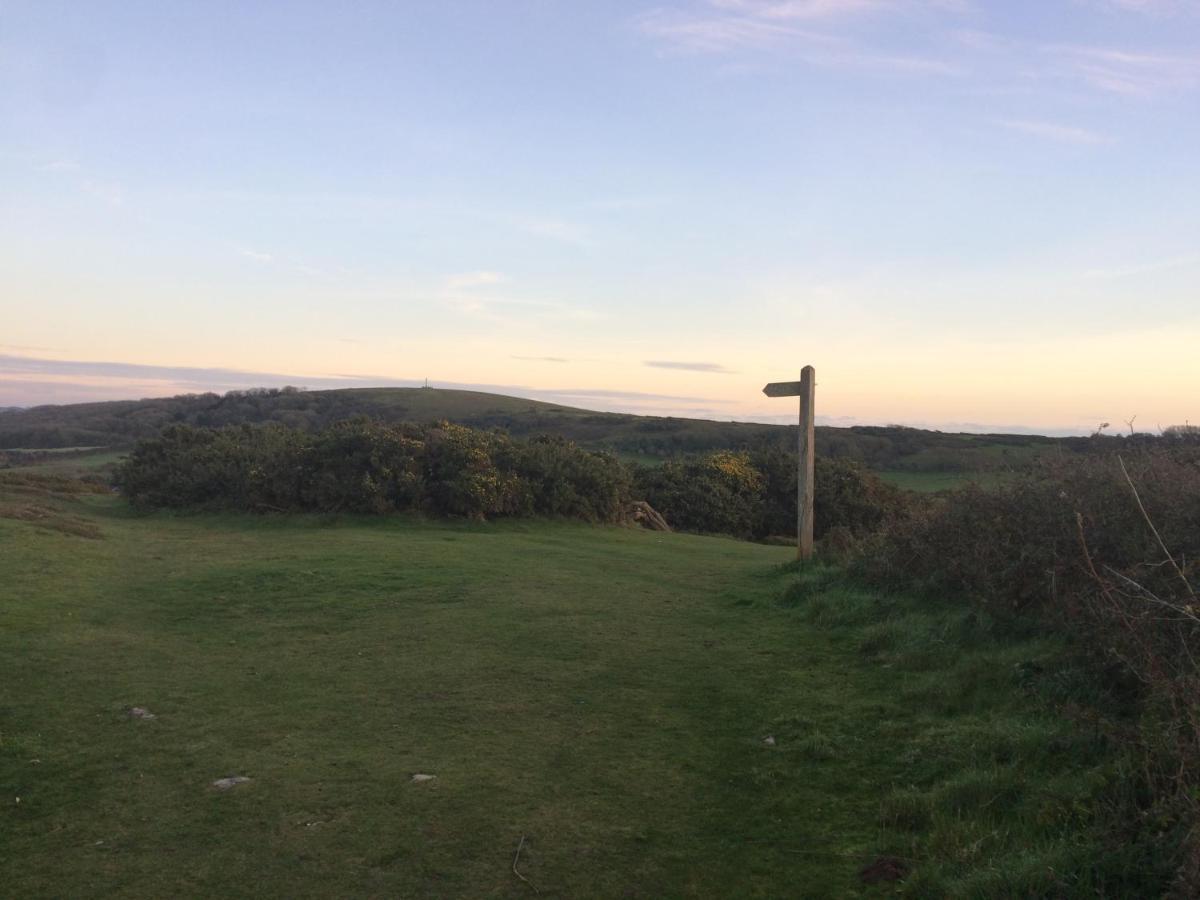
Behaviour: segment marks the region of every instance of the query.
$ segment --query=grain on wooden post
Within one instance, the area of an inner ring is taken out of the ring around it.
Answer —
[[[798,559],[809,560],[813,554],[814,517],[813,512],[814,501],[815,459],[814,425],[815,371],[811,365],[802,368],[801,381],[773,383],[764,386],[763,393],[770,397],[800,396],[798,455],[798,484],[797,537]]]
[[[808,560],[813,556],[814,526],[815,435],[814,426],[815,372],[813,366],[804,366],[801,376],[799,423],[798,499],[798,560]]]

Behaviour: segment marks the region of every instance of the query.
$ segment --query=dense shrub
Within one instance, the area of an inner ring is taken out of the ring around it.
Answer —
[[[975,487],[949,493],[924,507],[916,507],[869,543],[858,564],[867,576],[882,585],[962,594],[1003,617],[1056,628],[1073,638],[1084,659],[1090,661],[1096,684],[1133,691],[1131,712],[1123,716],[1101,706],[1086,713],[1114,739],[1136,750],[1142,761],[1130,794],[1136,801],[1121,817],[1129,827],[1152,828],[1180,846],[1179,896],[1200,896],[1200,577],[1200,460],[1194,446],[1158,447],[1121,458],[1111,454],[1076,457],[1043,466],[1012,484],[988,491]]]
[[[628,504],[632,485],[628,469],[610,454],[584,451],[569,441],[557,436],[540,436],[523,443],[511,442],[502,456],[507,466],[524,482],[526,510],[541,515],[560,516],[595,521],[613,521],[622,517]]]
[[[748,454],[724,452],[694,459],[669,462],[660,467],[639,469],[635,479],[637,491],[675,527],[686,530],[761,538],[774,535],[795,535],[797,523],[797,454],[772,447]],[[873,533],[890,521],[908,502],[904,493],[890,486],[854,461],[817,457],[814,496],[815,538],[821,539],[834,530],[858,537]]]
[[[754,536],[760,529],[763,501],[763,477],[751,464],[745,454],[722,452],[700,458],[670,461],[659,467],[640,468],[635,481],[638,493],[667,519],[673,528],[708,533],[722,533],[745,537]]]
[[[814,535],[819,541],[835,530],[858,538],[880,530],[912,500],[903,492],[885,483],[875,474],[856,461],[817,456],[815,463],[814,492]],[[764,481],[764,499],[760,531],[762,535],[795,534],[797,503],[797,453],[772,449],[750,454],[751,463],[762,473]]]
[[[383,513],[399,510],[422,510],[433,514],[479,518],[524,514],[574,517],[594,521],[615,521],[621,518],[629,502],[629,479],[623,467],[609,455],[586,451],[563,439],[536,439],[525,444],[502,435],[445,423],[429,426],[391,425],[357,418],[312,433],[282,426],[240,426],[218,429],[172,426],[158,437],[140,442],[117,474],[118,486],[135,505],[150,506]]]
[[[443,423],[424,430],[424,493],[422,505],[428,511],[445,515],[481,518],[516,514],[522,510],[525,487],[511,470],[497,464],[509,439],[498,435],[447,423]]]
[[[288,433],[301,452],[260,460],[259,469],[263,478],[278,486],[275,504],[288,508],[381,513],[413,508],[421,499],[424,474],[425,445],[414,429],[403,426],[391,426],[366,420],[341,422],[311,435],[302,435],[294,429],[273,429]]]
[[[887,532],[880,535],[862,560],[863,568],[877,583],[946,590],[968,595],[1001,611],[1035,607],[1054,615],[1070,614],[1095,581],[1081,553],[1080,528],[1093,556],[1108,566],[1157,585],[1166,577],[1156,539],[1146,523],[1117,456],[1105,455],[1040,464],[1031,474],[990,490],[971,485],[922,504],[910,504]],[[1185,456],[1156,450],[1128,460],[1129,473],[1165,541],[1190,558],[1200,550],[1200,465]]]
[[[857,462],[836,459],[822,460],[818,458],[815,472],[814,511],[815,528],[818,539],[837,529],[858,537],[873,534],[886,527],[918,499],[884,482]]]

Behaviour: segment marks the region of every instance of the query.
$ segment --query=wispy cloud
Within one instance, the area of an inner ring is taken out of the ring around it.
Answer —
[[[602,317],[595,311],[560,302],[507,296],[483,296],[471,294],[457,294],[449,293],[440,297],[444,303],[460,312],[469,314],[498,323],[516,319],[535,318],[577,321],[593,321]]]
[[[1094,145],[1110,143],[1112,139],[1102,134],[1086,129],[1054,122],[1027,120],[1000,119],[995,121],[1002,127],[1060,143]]]
[[[1133,264],[1122,267],[1112,267],[1091,269],[1084,273],[1084,278],[1102,280],[1110,280],[1160,272],[1200,265],[1200,254],[1190,254],[1165,259]]]
[[[557,242],[580,246],[586,246],[588,242],[588,235],[585,227],[576,223],[550,218],[526,217],[516,217],[511,221],[519,228],[534,236],[549,239]]]
[[[658,208],[663,206],[670,202],[667,197],[656,195],[642,195],[638,196],[618,196],[594,200],[586,204],[588,208],[605,212],[638,212]]]
[[[81,166],[76,162],[65,160],[57,160],[36,166],[37,171],[48,173],[74,173],[81,171]]]
[[[888,51],[861,42],[842,32],[847,23],[868,14],[932,6],[942,9],[958,9],[956,0],[945,0],[915,4],[901,0],[709,0],[703,4],[652,9],[635,18],[635,27],[669,52],[701,54],[723,54],[752,50],[759,51],[778,50],[810,65],[840,68],[884,69],[915,74],[953,75],[961,71],[957,64],[943,58]]]
[[[125,186],[121,182],[91,174],[80,164],[72,160],[60,159],[33,166],[37,171],[64,178],[81,193],[114,208],[123,206],[126,198]]]
[[[796,20],[819,20],[842,17],[875,10],[895,4],[895,0],[711,0],[710,5],[716,8],[771,19]]]
[[[507,280],[503,274],[495,271],[476,271],[456,274],[447,277],[444,286],[447,291],[458,291],[500,284]]]
[[[869,13],[890,12],[920,13],[925,11],[963,13],[971,10],[973,0],[708,0],[707,5],[714,8],[769,19],[799,21],[829,21],[844,20]]]
[[[555,212],[510,211],[490,209],[467,209],[460,212],[475,220],[484,222],[499,228],[515,231],[534,237],[577,247],[587,247],[593,242],[587,225],[563,217]]]
[[[651,360],[643,362],[645,366],[657,368],[719,374],[737,374],[719,363],[709,362],[674,361]]]
[[[1194,0],[1092,0],[1091,5],[1118,11],[1129,12],[1158,17],[1173,15],[1186,12],[1196,13],[1200,12]]]
[[[517,360],[553,363],[566,363],[570,361],[569,359],[560,357],[550,356],[532,356],[512,355],[510,358]]]
[[[932,76],[960,76],[986,73],[989,91],[1052,84],[1129,97],[1149,97],[1200,89],[1200,56],[1154,52],[1118,47],[1044,42],[990,32],[973,27],[968,0],[695,0],[690,3],[656,7],[634,18],[636,28],[666,52],[744,57],[749,53],[777,55],[819,67]],[[859,24],[886,16],[897,19],[920,19],[926,35],[920,50],[887,42],[876,29],[864,30]],[[1161,16],[1189,9],[1200,15],[1200,5],[1150,0],[1078,0],[1127,11]],[[1064,135],[1057,139],[1088,142],[1084,134]]]
[[[249,248],[239,248],[237,252],[239,256],[260,263],[273,263],[275,258],[273,254],[268,253]]]
[[[1200,85],[1200,56],[1186,56],[1141,52],[1105,47],[1066,45],[1050,45],[1042,48],[1043,53],[1064,76],[1080,81],[1097,90],[1129,96],[1151,96],[1173,91],[1193,90]]]
[[[699,53],[722,53],[744,48],[766,48],[789,40],[825,41],[829,39],[819,35],[809,34],[779,23],[738,16],[717,16],[684,12],[676,10],[655,10],[638,17],[637,22],[638,29],[670,50]]]
[[[548,319],[571,320],[594,320],[600,316],[593,311],[557,301],[499,294],[490,289],[510,281],[504,273],[482,270],[455,274],[445,278],[436,293],[437,299],[445,305],[462,313],[497,322],[503,322],[517,317],[526,318],[533,316]]]
[[[16,351],[20,353],[31,352],[48,352],[56,353],[64,351],[57,348],[38,346],[4,344],[0,344],[0,351]]]
[[[79,184],[80,190],[86,195],[107,205],[115,208],[124,206],[126,197],[124,185],[115,181],[90,178],[83,178]]]
[[[1095,94],[1137,99],[1157,98],[1200,89],[1200,56],[1158,52],[1138,48],[1070,43],[1050,43],[977,29],[966,28],[949,31],[950,41],[969,55],[975,67],[988,75],[987,92],[1032,95],[1052,93],[1076,103],[1081,89]],[[1195,7],[1200,14],[1200,2]]]

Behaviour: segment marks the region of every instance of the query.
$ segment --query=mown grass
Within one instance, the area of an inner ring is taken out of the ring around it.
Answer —
[[[1094,816],[1116,765],[1095,737],[1046,711],[1035,684],[1053,675],[1060,648],[1047,638],[1002,636],[966,611],[868,595],[829,568],[787,566],[790,550],[720,539],[544,522],[482,525],[385,518],[133,515],[118,498],[12,475],[0,480],[0,499],[15,504],[34,498],[48,514],[93,526],[86,536],[54,528],[43,519],[0,518],[0,891],[16,897],[484,897],[531,896],[510,866],[524,836],[519,869],[545,897],[645,897],[1039,896],[1090,896],[1125,871],[1127,860],[1103,852]],[[865,885],[859,872],[881,856],[893,856],[907,876],[899,883]],[[248,784],[220,793],[210,782],[226,775],[250,776]],[[150,709],[154,720],[130,718],[133,705]]]

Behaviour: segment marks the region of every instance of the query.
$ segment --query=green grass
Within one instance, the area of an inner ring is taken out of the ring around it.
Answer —
[[[28,465],[19,465],[0,470],[0,472],[31,473],[41,473],[79,477],[90,475],[104,475],[110,473],[128,454],[128,450],[111,450],[107,448],[87,448],[87,453],[79,450],[65,451],[37,451],[52,454],[47,458]]]
[[[922,493],[949,490],[974,483],[986,488],[996,487],[1005,483],[1011,476],[1005,472],[930,472],[894,470],[877,472],[882,480],[897,487]]]
[[[114,496],[73,493],[68,482],[0,474],[0,893],[16,897],[529,897],[534,892],[510,871],[522,836],[520,870],[545,897],[786,897],[1088,896],[1102,855],[1092,836],[1094,813],[1112,764],[1099,744],[1031,699],[1023,672],[1052,668],[1059,649],[1051,640],[1002,638],[968,613],[862,593],[831,569],[787,567],[791,550],[728,540],[559,523],[444,524],[410,519],[134,515]],[[858,871],[881,854],[896,855],[911,872],[902,884],[864,887]],[[209,785],[228,774],[253,780],[226,793]],[[130,719],[131,706],[149,707],[156,720]],[[427,785],[410,782],[418,771],[438,776]]]

